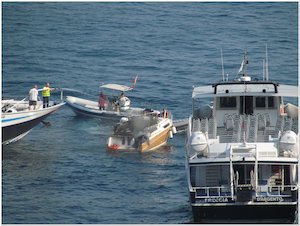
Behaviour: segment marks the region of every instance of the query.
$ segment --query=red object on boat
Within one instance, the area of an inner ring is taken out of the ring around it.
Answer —
[[[117,150],[119,147],[119,145],[115,144],[113,144],[108,147],[112,150]]]

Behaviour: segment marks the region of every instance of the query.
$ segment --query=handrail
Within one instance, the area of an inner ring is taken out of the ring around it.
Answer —
[[[292,190],[298,187],[295,185],[283,185],[285,186],[279,185],[275,186],[269,185],[258,185],[257,188],[256,192],[256,196],[263,196],[261,195],[259,195],[263,193],[267,195],[263,195],[265,196],[278,196],[291,197],[292,195]],[[287,192],[286,188],[290,188],[290,194],[283,194]],[[266,190],[262,191],[262,189],[263,188]]]
[[[192,189],[196,192],[195,195],[196,198],[200,198],[217,197],[229,197],[233,199],[234,199],[234,194],[230,192],[230,185],[226,186],[222,186],[204,187],[192,187]],[[292,192],[298,186],[294,185],[285,185],[284,188],[288,188],[290,189],[288,194],[287,194],[285,189],[282,190],[282,186],[257,186],[257,191],[256,189],[255,197],[279,197],[277,196],[284,197],[292,197]],[[272,188],[278,188],[277,191],[271,192],[268,190]],[[203,195],[198,195],[196,191],[203,190]],[[262,187],[267,187],[268,189],[266,192],[261,190]],[[226,189],[227,188],[228,190],[224,192],[224,190],[222,193],[222,189]],[[213,190],[217,191],[214,193],[212,193],[212,189]],[[261,195],[264,193],[266,195]]]
[[[229,155],[231,156],[229,156],[230,162],[230,182],[231,194],[233,200],[234,188],[234,173],[233,168],[232,155],[233,149],[232,151],[232,146],[230,146],[230,151]]]
[[[238,81],[234,81],[232,82],[220,82],[212,85],[212,86],[214,89],[214,94],[218,93],[217,92],[217,86],[221,85],[225,85],[242,84],[269,84],[274,85],[274,92],[277,93],[278,93],[277,85],[278,86],[280,85],[276,82],[268,81],[252,81],[242,82]]]
[[[230,188],[229,186],[217,186],[213,187],[193,187],[193,188],[196,192],[195,197],[198,198],[216,197],[233,197],[230,193],[230,192],[228,189],[228,192],[223,192],[223,195],[222,193],[222,189],[227,188],[229,189]],[[197,194],[197,190],[204,190],[204,194],[206,195],[198,196]],[[215,190],[217,190],[217,195],[212,195],[211,196],[213,188]]]

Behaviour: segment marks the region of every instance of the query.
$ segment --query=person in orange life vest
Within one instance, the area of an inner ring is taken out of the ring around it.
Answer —
[[[99,102],[98,100],[99,110],[105,110],[107,106],[107,99],[105,95],[104,95],[102,91],[99,96]]]
[[[56,89],[50,88],[50,84],[49,83],[45,83],[47,84],[43,87],[42,93],[43,99],[43,108],[49,107],[49,100],[51,93],[51,91],[53,91]]]

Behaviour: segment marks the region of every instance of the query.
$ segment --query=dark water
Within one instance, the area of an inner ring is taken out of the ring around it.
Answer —
[[[159,110],[165,107],[172,111],[175,118],[186,118],[191,112],[191,91],[193,85],[209,84],[221,79],[220,49],[223,49],[225,71],[232,80],[238,71],[244,52],[248,52],[249,63],[248,71],[252,77],[262,77],[262,61],[265,55],[265,45],[268,44],[270,78],[289,84],[298,84],[298,16],[297,3],[124,3],[12,3],[3,2],[2,7],[2,52],[2,97],[23,98],[35,82],[41,87],[46,82],[50,82],[52,86],[76,89],[88,94],[90,99],[97,99],[98,87],[101,83],[114,82],[130,85],[134,76],[139,75],[135,91],[129,95],[136,106],[152,107]],[[105,150],[105,143],[113,125],[98,120],[77,118],[67,106],[48,118],[53,126],[47,127],[41,125],[32,130],[25,138],[14,144],[2,148],[2,223],[95,223],[99,224],[116,223],[188,223],[192,221],[185,175],[184,136],[176,136],[167,147],[150,153],[110,153]]]

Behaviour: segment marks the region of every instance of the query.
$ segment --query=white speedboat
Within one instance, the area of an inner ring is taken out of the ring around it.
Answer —
[[[289,104],[284,106],[283,97],[298,98],[298,86],[280,84],[266,79],[262,80],[252,80],[245,72],[238,80],[218,82],[210,86],[194,87],[192,94],[193,112],[189,119],[186,146],[186,170],[190,199],[195,223],[200,222],[204,223],[251,222],[259,223],[264,222],[276,223],[283,222],[293,222],[296,215],[298,200],[298,154],[299,150],[298,119],[299,110],[297,106]],[[204,107],[210,100],[213,100],[213,108]]]
[[[176,133],[176,128],[173,126],[172,119],[166,117],[162,117],[155,115],[151,114],[149,115],[139,116],[135,116],[128,118],[123,117],[120,121],[114,128],[113,134],[108,138],[107,145],[108,150],[115,151],[140,151],[142,152],[147,151],[154,150],[167,143],[168,138],[172,138],[174,133]]]
[[[151,112],[158,115],[159,111],[145,108],[132,107],[130,99],[127,97],[124,98],[124,101],[120,101],[115,95],[106,95],[106,104],[105,108],[99,109],[99,102],[76,97],[72,96],[67,96],[66,101],[69,107],[78,115],[92,117],[97,117],[107,119],[119,119],[123,117],[128,117],[142,115],[146,112],[148,113]],[[132,90],[134,88],[126,86],[117,84],[106,84],[99,87],[102,89],[108,89],[112,91],[117,91],[124,92]]]
[[[1,120],[2,134],[2,144],[7,144],[18,141],[20,139],[30,132],[30,130],[41,122],[52,113],[57,110],[65,104],[64,102],[60,103],[56,103],[50,100],[50,107],[44,109],[42,101],[38,101],[37,105],[35,110],[29,110],[29,101],[21,100],[23,101],[11,100],[2,100],[2,116]]]

